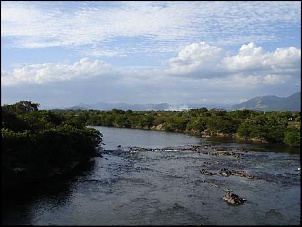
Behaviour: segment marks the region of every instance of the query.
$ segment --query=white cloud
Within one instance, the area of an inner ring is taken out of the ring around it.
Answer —
[[[224,55],[224,50],[221,48],[210,46],[204,42],[194,43],[186,47],[179,52],[178,56],[169,60],[170,66],[170,72],[174,74],[180,74],[184,75],[189,74],[193,72],[199,71],[202,77],[210,77],[209,72],[214,72],[220,67],[219,64]]]
[[[225,58],[223,62],[227,70],[231,72],[237,72],[241,71],[244,72],[253,70],[256,74],[261,70],[270,70],[276,73],[299,73],[300,64],[301,58],[301,50],[294,47],[284,48],[279,48],[272,52],[264,52],[262,48],[257,46],[253,43],[249,43],[248,45],[243,45],[240,49],[237,55]]]
[[[279,49],[269,52],[253,43],[245,44],[233,55],[228,54],[224,49],[201,42],[189,45],[179,52],[177,56],[166,61],[166,68],[115,68],[102,61],[84,58],[74,63],[64,64],[45,63],[41,64],[28,64],[15,69],[11,72],[2,71],[1,76],[3,101],[7,103],[8,97],[15,97],[15,101],[26,100],[32,100],[40,103],[47,99],[46,105],[52,106],[57,105],[65,106],[76,105],[80,103],[115,102],[140,103],[156,103],[167,102],[172,104],[189,103],[237,103],[241,100],[263,95],[273,94],[281,96],[287,96],[300,89],[301,76],[300,72],[301,50],[293,47]],[[41,99],[36,101],[37,96]]]
[[[85,55],[95,57],[99,57],[104,56],[108,57],[121,56],[125,56],[122,52],[118,51],[110,50],[105,50],[99,49],[101,50],[95,49],[92,50],[84,52]]]
[[[226,58],[222,60],[224,65],[227,70],[232,72],[237,72],[243,70],[257,70],[264,63],[263,60],[263,51],[261,47],[256,47],[255,43],[250,43],[246,45],[243,45],[240,49],[238,54],[234,56],[230,57],[226,57]]]
[[[112,71],[109,65],[101,61],[97,60],[93,61],[87,58],[84,58],[79,61],[71,65],[49,63],[28,65],[21,68],[14,69],[13,73],[7,72],[1,72],[1,81],[3,86],[12,85],[16,85],[24,83],[33,84],[42,84],[51,82],[71,80],[78,79],[86,79],[90,77],[101,76],[108,73]]]
[[[281,39],[279,32],[282,28],[294,27],[301,27],[301,3],[292,1],[274,2],[192,2],[113,2],[94,2],[90,4],[83,2],[64,3],[60,2],[12,2],[1,2],[1,37],[11,37],[11,45],[21,48],[38,48],[54,46],[71,46],[96,45],[104,47],[114,44],[120,38],[124,38],[123,42],[127,52],[138,51],[143,53],[157,51],[175,51],[180,47],[201,39],[207,42],[225,44],[237,44],[253,40],[258,43],[263,42],[275,42]],[[144,40],[137,41],[138,37]],[[290,38],[292,34],[286,34]]]
[[[77,80],[81,79],[90,80],[90,78],[99,77],[107,80],[111,79],[124,86],[133,87],[137,85],[142,86],[148,84],[148,86],[157,86],[162,83],[168,84],[170,80],[179,80],[178,77],[186,78],[185,82],[193,78],[196,84],[196,79],[202,80],[207,79],[207,83],[224,80],[228,80],[225,85],[229,84],[234,87],[241,87],[251,85],[255,86],[261,84],[283,84],[292,81],[300,80],[301,54],[301,50],[293,47],[278,49],[272,52],[267,52],[253,43],[246,44],[239,49],[238,53],[232,56],[227,55],[224,49],[217,47],[211,46],[203,42],[191,44],[180,51],[177,57],[172,58],[165,62],[168,64],[166,68],[114,68],[103,61],[84,58],[72,64],[56,64],[52,63],[36,64],[31,64],[16,68],[11,72],[1,71],[2,85],[7,86],[25,83],[42,84],[59,81]]]
[[[301,71],[301,50],[293,47],[285,48],[279,48],[272,52],[266,52],[261,47],[257,47],[253,42],[242,46],[239,50],[238,53],[232,56],[226,54],[226,51],[221,48],[211,46],[203,42],[202,42],[189,45],[180,51],[177,57],[169,59],[170,67],[167,72],[173,75],[177,75],[199,79],[204,78],[211,78],[231,76],[237,75],[248,80],[252,83],[283,83],[292,77],[300,77]]]
[[[246,44],[239,49],[238,53],[232,56],[226,54],[225,50],[221,48],[208,45],[204,42],[190,44],[180,51],[177,57],[174,57],[166,61],[167,65],[166,69],[156,68],[114,68],[105,62],[98,60],[92,60],[88,58],[84,58],[72,64],[58,64],[50,63],[26,65],[22,67],[16,68],[11,72],[2,72],[2,85],[12,85],[22,83],[43,83],[68,80],[81,79],[87,79],[91,77],[101,77],[105,75],[118,78],[118,80],[125,84],[149,82],[155,84],[166,77],[171,79],[175,76],[180,76],[188,78],[199,79],[232,78],[236,78],[241,81],[240,84],[243,84],[242,79],[252,84],[269,83],[269,84],[284,83],[292,79],[299,79],[301,74],[300,70],[301,64],[301,50],[293,47],[285,48],[279,48],[272,52],[267,52],[253,43]]]
[[[290,79],[291,78],[287,75],[275,75],[269,74],[264,77],[264,82],[270,84],[278,84],[283,83]]]
[[[235,102],[255,96],[271,94],[286,96],[300,89],[301,75],[301,49],[299,49],[301,24],[301,1],[272,1],[244,2],[194,1],[118,2],[113,1],[83,2],[1,1],[1,31],[3,56],[15,70],[9,71],[1,71],[1,87],[3,100],[14,99],[18,101],[26,99],[34,101],[38,97],[49,102],[64,102],[66,106],[81,103],[95,103],[100,101],[137,103],[154,102],[184,103],[213,102]],[[50,62],[59,61],[63,51],[68,63],[51,63],[37,64],[37,62]],[[91,60],[97,57],[111,57],[110,65],[103,61]],[[23,48],[36,49],[45,47],[65,47],[42,50],[23,50]],[[164,65],[152,67],[159,62]],[[287,45],[288,41],[295,45]]]

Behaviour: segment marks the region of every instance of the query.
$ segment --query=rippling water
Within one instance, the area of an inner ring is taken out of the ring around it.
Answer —
[[[3,205],[2,224],[64,225],[198,225],[202,224],[209,225],[296,225],[300,224],[301,200],[300,173],[297,169],[300,165],[300,155],[282,152],[282,147],[246,144],[239,144],[232,141],[219,142],[187,135],[174,133],[99,127],[94,127],[101,131],[104,136],[103,157],[95,157],[84,172],[73,177],[61,180],[55,180],[47,184],[35,186],[30,194],[10,200]],[[223,189],[229,189],[247,200],[244,204],[237,206],[230,206],[222,199],[225,193]],[[257,176],[253,179],[235,175],[223,176],[218,172],[224,168],[231,170],[241,170],[250,175]],[[212,155],[218,151],[227,151],[241,154],[240,156],[228,155]],[[212,173],[213,175],[200,174],[202,169]]]

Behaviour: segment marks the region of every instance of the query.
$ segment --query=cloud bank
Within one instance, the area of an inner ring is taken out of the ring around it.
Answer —
[[[11,72],[1,72],[2,87],[5,92],[1,94],[5,97],[11,95],[18,101],[23,98],[22,94],[31,94],[31,100],[43,94],[61,102],[62,96],[66,99],[60,104],[65,106],[69,103],[77,104],[81,102],[94,103],[101,101],[109,102],[154,103],[164,102],[175,103],[193,103],[206,102],[235,103],[242,99],[246,99],[246,91],[251,96],[255,95],[280,94],[280,88],[285,96],[289,95],[300,89],[301,75],[301,50],[294,47],[282,48],[269,52],[253,43],[242,45],[238,51],[232,55],[222,48],[213,46],[203,42],[190,44],[179,51],[178,55],[167,60],[164,68],[131,69],[115,68],[106,62],[84,58],[72,64],[55,64],[51,63],[27,65],[23,67],[15,69]],[[15,92],[21,89],[25,92]]]

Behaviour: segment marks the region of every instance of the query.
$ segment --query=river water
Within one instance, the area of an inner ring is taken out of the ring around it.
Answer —
[[[51,182],[35,185],[30,192],[5,199],[2,203],[2,224],[55,225],[299,225],[301,218],[301,209],[300,164],[300,156],[295,149],[288,150],[284,147],[280,146],[239,143],[231,140],[216,140],[191,136],[185,134],[102,127],[94,127],[103,133],[104,139],[101,152],[104,157],[95,157],[83,171],[64,179],[56,179]],[[225,194],[225,189],[229,189],[246,200],[243,204],[235,206],[227,203],[222,199]],[[246,175],[226,174],[220,172],[224,169],[235,172],[239,170]]]

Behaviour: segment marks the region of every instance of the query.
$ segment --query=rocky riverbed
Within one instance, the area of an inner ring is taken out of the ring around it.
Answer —
[[[269,169],[266,171],[258,171],[259,174],[250,172],[254,172],[250,165],[246,165],[244,165],[245,160],[249,158],[258,160],[258,156],[262,155],[264,159],[267,154],[256,153],[252,152],[248,152],[248,149],[244,149],[243,147],[235,149],[229,147],[225,147],[209,145],[189,145],[185,146],[172,147],[158,148],[130,147],[122,150],[131,154],[138,152],[192,152],[196,153],[210,156],[225,157],[231,157],[227,159],[211,158],[211,161],[205,161],[201,163],[199,171],[201,175],[208,176],[228,177],[233,176],[241,177],[246,179],[255,180],[263,180],[268,182],[285,183],[287,182],[284,174],[276,173],[275,174],[269,173]],[[226,193],[223,197],[223,199],[232,205],[239,205],[243,204],[246,199],[242,199],[239,195],[232,193],[232,184],[227,188],[223,188],[218,182],[210,184],[215,188],[219,188],[223,189]],[[298,167],[293,169],[294,180],[300,178],[296,175],[300,173],[300,167]],[[287,164],[299,163],[299,159],[293,159]],[[203,180],[203,184],[215,178]],[[250,159],[249,162],[251,165],[252,162]],[[229,166],[233,167],[231,170]]]
[[[85,173],[75,176],[68,181],[56,182],[44,186],[48,189],[46,194],[39,189],[39,193],[33,193],[27,202],[19,202],[6,209],[2,214],[3,224],[56,225],[300,225],[301,211],[300,162],[299,154],[284,153],[281,149],[271,150],[249,144],[227,143],[214,143],[206,139],[200,139],[178,134],[169,134],[161,132],[122,130],[103,128],[106,145],[99,156],[93,158],[93,166]]]

